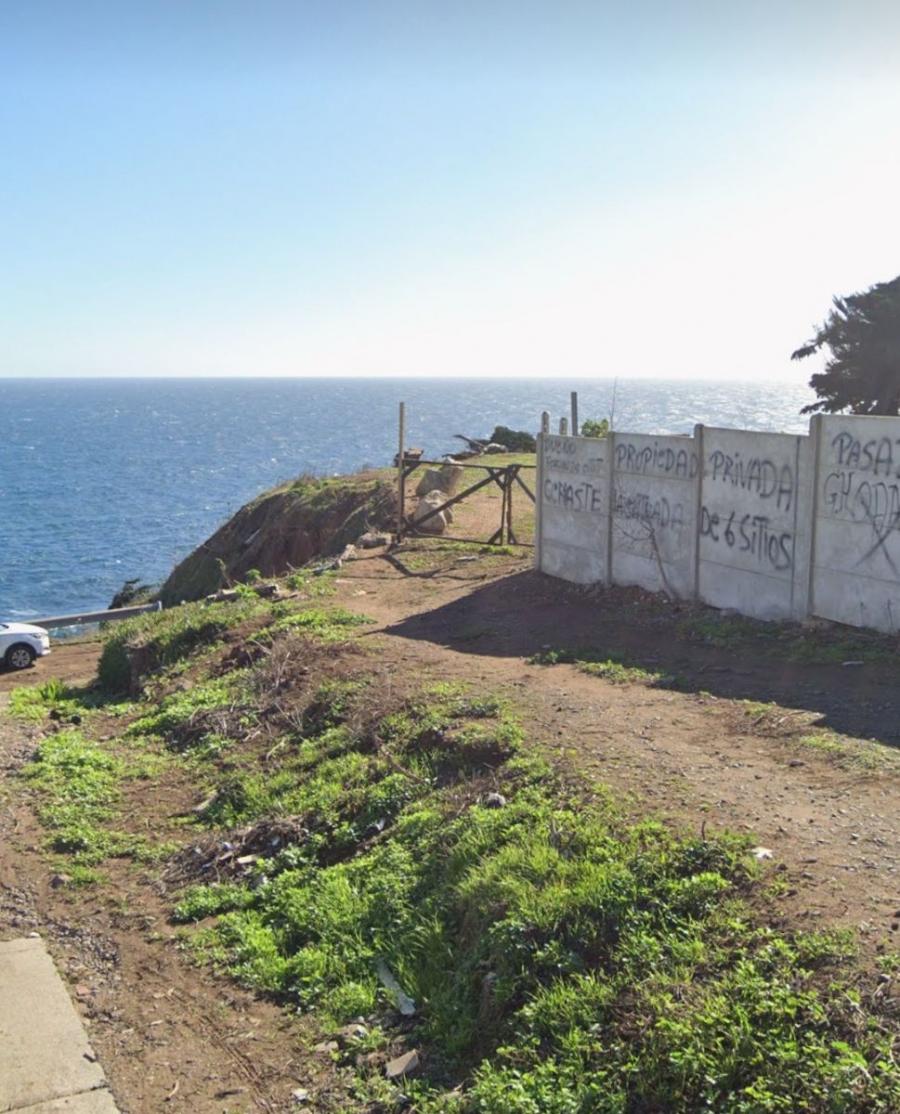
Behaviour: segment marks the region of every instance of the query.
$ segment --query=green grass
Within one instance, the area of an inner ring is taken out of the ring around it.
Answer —
[[[199,649],[210,646],[219,640],[226,631],[255,616],[265,614],[269,607],[254,595],[236,602],[185,604],[159,612],[150,612],[120,623],[107,635],[98,668],[98,678],[103,689],[113,693],[126,691],[132,683],[129,653],[139,649],[150,671],[174,665],[188,658]]]
[[[211,884],[187,887],[174,909],[173,920],[177,923],[190,923],[223,913],[245,908],[252,902],[252,893],[247,887],[239,884],[215,882]]]
[[[528,659],[528,664],[541,665],[572,664],[582,672],[589,675],[601,677],[615,684],[639,683],[651,686],[666,687],[674,685],[676,680],[671,675],[627,663],[616,657],[604,656],[604,651],[593,651],[589,649],[572,649],[565,648],[540,651]]]
[[[73,690],[58,678],[50,678],[39,685],[17,687],[10,693],[8,707],[10,713],[17,718],[33,721],[41,721],[53,710],[63,717],[69,717],[81,711],[81,704],[72,697]]]
[[[305,607],[301,610],[291,610],[285,605],[276,604],[273,608],[273,615],[278,616],[273,624],[262,632],[259,637],[293,631],[302,633],[321,642],[335,642],[346,641],[354,627],[370,624],[373,620],[364,615],[350,612],[342,608]]]
[[[78,730],[65,730],[47,736],[40,743],[32,763],[25,768],[24,775],[50,798],[54,809],[90,817],[104,817],[109,815],[109,808],[118,795],[118,784],[126,769],[123,761],[87,738]]]
[[[520,547],[508,545],[487,545],[479,543],[453,541],[447,538],[410,538],[405,539],[402,545],[393,551],[393,556],[408,572],[418,573],[448,569],[460,562],[461,558],[478,557],[478,564],[517,557],[524,560],[530,552]]]
[[[101,884],[106,880],[104,874],[93,867],[79,863],[73,863],[65,862],[64,868],[69,884],[78,887]]]
[[[195,951],[245,983],[337,1024],[392,1004],[376,973],[384,963],[418,1007],[412,1041],[427,1050],[428,1075],[404,1086],[424,1114],[626,1114],[639,1111],[820,1112],[888,1112],[900,1108],[900,1073],[893,1058],[896,1024],[866,1013],[847,937],[786,933],[767,926],[748,905],[758,870],[740,837],[678,835],[652,820],[629,822],[606,795],[565,780],[526,749],[521,726],[504,701],[444,684],[366,724],[362,715],[371,688],[328,684],[313,695],[306,733],[276,771],[227,781],[204,821],[228,826],[283,813],[303,823],[307,836],[256,864],[247,880],[187,888],[175,908],[176,921],[196,924],[191,938]],[[383,1080],[373,1073],[358,1082],[359,1103],[390,1099]],[[501,792],[501,807],[487,807],[487,792]]]
[[[87,739],[79,730],[66,730],[48,736],[40,742],[33,762],[24,768],[23,775],[39,793],[38,815],[43,824],[51,831],[50,845],[53,850],[74,855],[84,862],[91,862],[103,857],[111,838],[99,825],[113,816],[119,797],[119,784],[125,772],[124,761]]]
[[[532,452],[511,452],[504,454],[490,454],[478,456],[475,463],[494,466],[506,466],[517,464],[534,466],[536,462],[536,454]],[[521,474],[527,483],[534,480],[535,472],[529,470]],[[480,478],[480,474],[474,470],[468,470],[468,474]]]
[[[132,722],[127,729],[126,736],[160,736],[172,750],[181,751],[200,748],[217,751],[227,744],[221,737],[222,723],[216,721],[215,714],[226,711],[235,713],[239,722],[247,725],[252,719],[252,713],[247,705],[248,695],[244,692],[247,670],[234,670],[227,674],[197,683],[187,689],[178,689],[154,704],[152,710]]]
[[[685,639],[728,650],[748,649],[762,640],[766,646],[766,652],[787,660],[811,664],[838,664],[850,660],[868,663],[882,663],[896,661],[898,648],[897,639],[865,631],[850,631],[840,628],[814,630],[795,623],[766,622],[738,616],[727,616],[714,613],[700,613],[683,620],[678,626],[678,634]]]
[[[832,732],[824,731],[801,736],[795,740],[798,746],[811,749],[827,756],[843,769],[862,771],[873,771],[897,766],[900,761],[900,755],[882,745],[866,740],[848,738]]]
[[[113,698],[94,686],[70,686],[58,678],[52,677],[40,684],[32,686],[22,686],[12,690],[9,697],[8,710],[14,717],[34,722],[40,722],[51,716],[61,722],[78,723],[79,718],[99,709],[110,715],[122,715],[132,707],[121,699]]]
[[[764,702],[746,699],[740,702],[745,716],[752,719],[762,719],[780,711],[780,707],[774,702]]]
[[[115,854],[151,861],[169,850],[126,830],[120,802],[123,778],[155,776],[159,756],[151,738],[202,757],[206,808],[192,819],[200,839],[233,840],[289,819],[294,841],[273,845],[239,875],[187,886],[173,897],[172,917],[192,954],[314,1019],[326,1031],[362,1014],[368,1018],[367,1048],[394,1048],[393,999],[378,975],[385,965],[417,1006],[403,1038],[423,1051],[424,1074],[403,1084],[419,1114],[691,1114],[703,1110],[743,1114],[890,1114],[900,1108],[897,1022],[856,963],[850,936],[789,932],[764,912],[774,897],[765,871],[748,854],[750,839],[725,833],[678,833],[648,817],[636,822],[603,790],[549,764],[531,749],[510,701],[454,682],[434,683],[409,700],[389,695],[380,675],[360,673],[311,681],[306,670],[335,659],[335,646],[368,620],[337,608],[277,606],[261,641],[271,652],[244,669],[187,683],[151,703],[116,745],[96,743],[74,729],[46,736],[24,775],[36,793],[38,813],[74,886],[101,881],[95,866]],[[264,729],[273,691],[271,666],[278,639],[303,636],[304,679],[261,749],[229,747],[229,730]],[[614,682],[665,684],[670,679],[599,652],[558,649],[537,656],[541,663],[567,661]],[[395,1102],[396,1088],[362,1062],[342,1110],[374,1109]],[[837,759],[868,752],[823,732],[798,740]],[[21,708],[65,707],[69,690],[50,685]],[[191,663],[204,643],[175,632],[171,638]],[[771,706],[746,703],[746,715],[766,715]]]
[[[883,770],[900,765],[900,753],[884,745],[871,740],[848,737],[829,730],[822,730],[800,735],[791,733],[784,736],[784,741],[789,747],[811,749],[826,757],[836,765],[846,770],[859,772]],[[743,714],[766,733],[768,725],[773,724],[776,728],[788,718],[789,713],[775,702],[763,702],[751,700],[739,701]]]
[[[34,789],[38,798],[37,815],[50,834],[48,845],[52,851],[71,857],[74,863],[89,866],[110,857],[130,857],[140,861],[152,861],[170,850],[164,845],[154,845],[144,837],[111,828],[108,823],[117,818],[121,781],[127,777],[140,777],[145,771],[139,763],[131,768],[123,758],[84,736],[79,730],[69,729],[46,736],[40,743],[34,758],[23,770],[22,775]]]
[[[372,622],[367,617],[336,608],[293,604],[287,601],[268,603],[258,598],[251,586],[238,601],[208,604],[204,602],[186,604],[158,612],[151,612],[119,624],[106,638],[98,669],[100,687],[107,693],[122,693],[132,686],[133,680],[129,656],[138,653],[147,673],[166,670],[173,675],[214,647],[228,630],[250,620],[275,620],[259,632],[258,638],[296,629],[320,641],[333,642],[344,640],[352,627]],[[327,595],[332,589],[326,582],[322,591],[305,593],[317,597]]]
[[[300,592],[305,598],[323,598],[334,594],[337,590],[335,573],[331,571],[324,572],[319,575],[304,570],[300,570],[288,576],[285,581],[286,585],[290,590]]]

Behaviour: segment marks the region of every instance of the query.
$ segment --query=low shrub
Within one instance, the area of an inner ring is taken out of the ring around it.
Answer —
[[[532,453],[536,451],[536,437],[528,431],[516,431],[501,425],[496,425],[488,441],[507,447],[510,452],[527,453]]]
[[[606,419],[586,419],[581,426],[581,436],[585,437],[601,439],[607,437],[609,433],[609,421]]]
[[[255,596],[235,602],[186,604],[159,612],[149,612],[123,622],[112,628],[106,636],[98,668],[98,678],[103,689],[109,692],[124,692],[133,686],[132,665],[128,655],[140,650],[145,672],[172,665],[188,657],[199,648],[215,643],[229,629],[262,611],[263,606]]]

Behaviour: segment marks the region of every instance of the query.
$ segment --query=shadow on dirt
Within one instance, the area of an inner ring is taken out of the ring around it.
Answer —
[[[410,617],[386,629],[390,635],[432,642],[465,654],[527,658],[562,650],[561,661],[584,655],[595,661],[606,655],[627,665],[674,678],[672,686],[686,692],[707,692],[717,697],[770,702],[819,714],[820,726],[847,735],[873,739],[892,747],[900,746],[900,651],[897,640],[835,625],[813,628],[796,624],[756,622],[706,607],[668,601],[639,589],[574,586],[528,571],[495,580],[443,606]]]

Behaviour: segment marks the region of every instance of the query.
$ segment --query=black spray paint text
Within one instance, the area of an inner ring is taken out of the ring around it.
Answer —
[[[895,462],[900,456],[900,439],[885,437],[862,440],[845,431],[836,435],[832,441],[832,447],[837,455],[837,462],[840,467],[871,473],[876,476],[882,475],[900,478],[900,467],[895,467]]]
[[[696,454],[687,448],[675,448],[655,443],[651,446],[639,446],[632,443],[616,443],[615,452],[615,460],[616,468],[623,471],[645,474],[650,471],[685,479],[692,478],[697,474],[698,466]]]
[[[736,510],[722,516],[703,505],[700,520],[700,536],[709,538],[716,543],[722,543],[742,553],[748,553],[762,564],[767,563],[776,571],[791,570],[793,563],[792,533],[773,530],[769,518],[762,515],[745,514],[738,519]]]
[[[684,510],[682,502],[672,504],[664,497],[652,498],[646,493],[627,494],[622,492],[617,492],[615,502],[615,513],[618,517],[630,520],[637,520],[653,528],[679,530],[684,526]]]
[[[880,532],[896,529],[900,523],[900,488],[897,484],[858,478],[854,471],[834,471],[826,477],[823,484],[823,496],[825,505],[831,515],[856,522],[869,524]]]
[[[778,464],[768,459],[756,457],[744,459],[740,453],[728,454],[715,449],[709,456],[710,475],[712,480],[740,488],[762,499],[774,498],[778,509],[790,510],[795,492],[793,468],[787,463]]]
[[[564,480],[546,479],[543,485],[543,496],[546,503],[581,513],[597,513],[602,511],[602,493],[600,489],[596,488],[589,482],[572,483]]]

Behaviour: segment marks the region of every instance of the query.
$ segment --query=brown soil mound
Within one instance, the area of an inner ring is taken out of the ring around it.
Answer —
[[[267,576],[283,574],[318,557],[336,553],[368,529],[388,526],[394,514],[395,498],[392,486],[376,473],[361,473],[353,476],[330,479],[303,478],[264,494],[242,508],[234,516],[174,569],[160,590],[159,597],[165,606],[201,598],[234,581],[241,581],[252,568]]]

